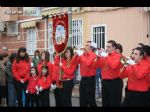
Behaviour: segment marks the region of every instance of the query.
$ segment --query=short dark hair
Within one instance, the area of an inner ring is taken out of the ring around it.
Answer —
[[[123,50],[123,49],[121,44],[117,43],[117,45],[116,49],[119,49],[122,54]]]
[[[141,46],[144,47],[144,44],[142,43],[139,43],[137,44]]]
[[[3,58],[10,56],[6,53],[4,53],[3,56]]]
[[[140,47],[138,47],[133,50],[137,50],[140,51],[140,56],[144,56],[144,49]]]
[[[91,43],[93,41],[88,41],[85,43]]]
[[[112,40],[110,40],[106,43],[111,43],[113,47],[117,48],[117,46],[116,41]]]
[[[145,52],[147,56],[150,56],[150,46],[148,45],[144,45],[143,50],[144,48],[144,52]]]

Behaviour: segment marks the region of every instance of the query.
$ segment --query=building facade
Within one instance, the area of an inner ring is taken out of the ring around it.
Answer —
[[[84,47],[86,41],[91,40],[97,43],[99,48],[105,48],[107,41],[111,39],[115,40],[123,45],[124,50],[123,54],[127,56],[130,55],[132,48],[136,47],[139,42],[146,44],[150,44],[150,22],[149,7],[72,7],[72,29],[71,42],[72,46],[77,46]],[[51,54],[51,61],[52,59],[52,55],[54,51],[52,39],[52,20],[51,15],[64,12],[68,12],[69,8],[67,7],[50,7],[30,8],[26,9],[21,7],[13,7],[14,9],[7,7],[1,7],[0,11],[1,10],[6,10],[7,8],[11,10],[22,11],[22,12],[17,13],[15,17],[14,14],[10,14],[0,13],[1,18],[0,27],[1,30],[0,35],[0,47],[5,46],[9,48],[9,52],[15,51],[22,46],[26,47],[29,54],[32,55],[36,49],[43,50],[49,50]],[[38,9],[38,14],[37,12]]]

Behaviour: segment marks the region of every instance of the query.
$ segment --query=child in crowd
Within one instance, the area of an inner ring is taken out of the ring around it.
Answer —
[[[36,67],[31,67],[30,74],[29,82],[27,88],[26,92],[27,94],[26,106],[29,106],[31,102],[31,105],[33,108],[35,103],[36,107],[39,106],[39,97],[38,90],[37,90],[39,78],[38,73]]]
[[[39,81],[38,85],[39,84],[37,88],[39,92],[39,98],[41,105],[42,106],[46,107],[50,106],[50,100],[49,96],[50,90],[51,81],[49,73],[48,66],[44,65],[43,67],[42,65],[42,73],[40,77]]]

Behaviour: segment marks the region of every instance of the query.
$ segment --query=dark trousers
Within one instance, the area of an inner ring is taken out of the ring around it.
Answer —
[[[149,91],[147,93],[147,97],[146,106],[150,106],[150,88]]]
[[[50,88],[46,89],[39,93],[39,96],[40,106],[45,107],[49,107],[50,105],[50,96],[49,98],[50,89],[48,89]]]
[[[18,105],[19,106],[21,106],[22,108],[23,104],[22,97],[23,93],[22,95],[22,88],[25,94],[25,103],[26,101],[26,96],[27,96],[25,91],[26,91],[28,83],[29,82],[26,82],[23,84],[20,82],[16,80],[14,81],[17,93]]]
[[[125,95],[125,98],[122,104],[122,106],[146,106],[147,94],[149,92],[144,92],[132,91],[128,90],[128,93],[126,97]]]
[[[73,80],[65,80],[67,81],[63,81],[63,88],[60,89],[61,93],[62,103],[61,105],[67,107],[71,107],[72,105],[72,100],[71,102],[72,96],[72,92],[74,85],[74,84]]]
[[[95,83],[96,85],[95,80],[95,76],[90,76],[92,77],[82,77],[80,83],[79,91],[80,97],[79,102],[80,100],[80,106],[82,107],[85,106],[83,107],[88,106],[92,106],[96,107],[97,106],[95,98]]]
[[[57,88],[52,91],[54,91],[55,103],[56,107],[58,107],[62,106],[61,103],[62,105],[61,93],[60,88]]]
[[[36,94],[32,94],[28,93],[26,99],[25,106],[29,107],[31,103],[31,107],[34,107],[34,104],[37,108],[39,105],[39,95]]]
[[[102,80],[102,106],[121,106],[122,97],[122,93],[123,83],[122,79],[118,78],[119,79],[107,80]]]

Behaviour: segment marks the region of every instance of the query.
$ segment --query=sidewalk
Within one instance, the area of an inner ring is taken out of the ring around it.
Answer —
[[[79,98],[79,84],[75,84],[72,92],[72,97]],[[98,98],[97,100],[96,98],[96,101],[101,103],[102,102],[102,98]],[[50,92],[52,92],[54,91],[50,89]]]

